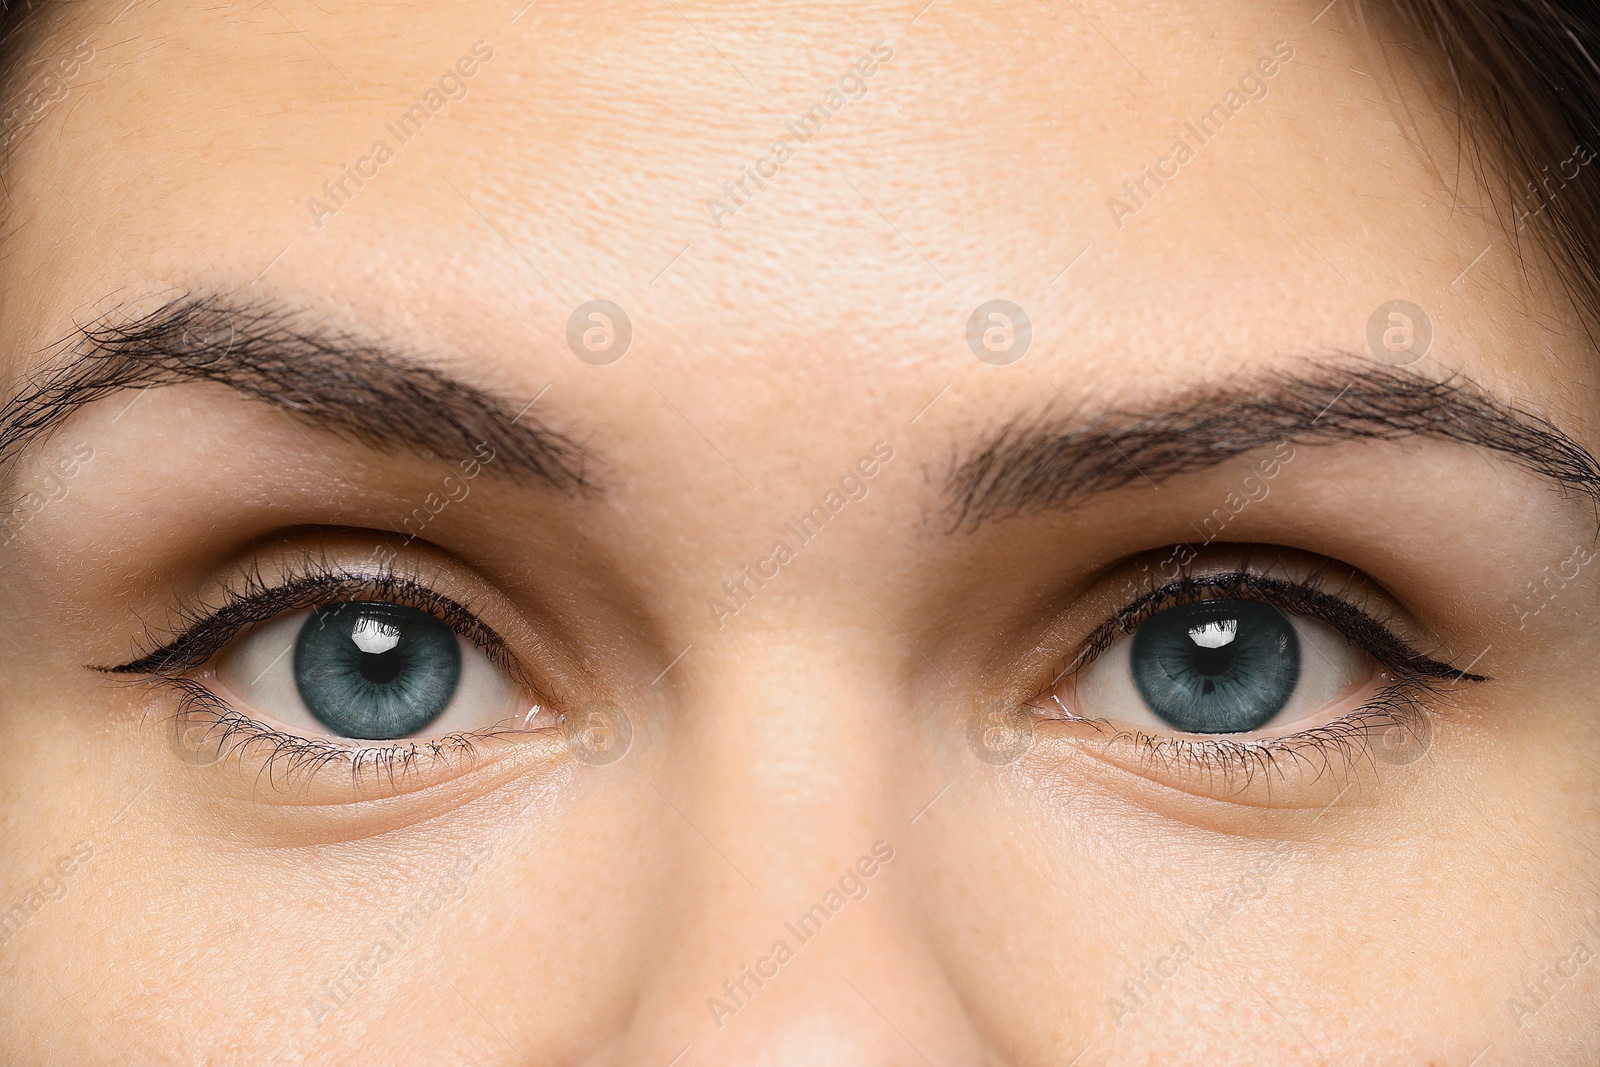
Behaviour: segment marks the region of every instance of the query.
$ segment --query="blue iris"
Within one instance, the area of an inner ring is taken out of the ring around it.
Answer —
[[[1300,642],[1286,614],[1267,604],[1238,600],[1214,600],[1168,609],[1145,621],[1134,634],[1130,653],[1131,671],[1138,690],[1151,711],[1174,728],[1191,733],[1241,733],[1259,729],[1281,711],[1295,690],[1301,672]]]
[[[457,690],[461,672],[461,656],[457,637],[450,627],[428,613],[399,605],[377,602],[341,602],[314,609],[300,630],[294,648],[294,676],[300,696],[317,720],[339,737],[378,740],[406,737],[427,726],[445,710]]]

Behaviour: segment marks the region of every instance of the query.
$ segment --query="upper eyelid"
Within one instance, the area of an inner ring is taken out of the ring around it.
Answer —
[[[221,606],[181,607],[177,632],[129,662],[114,666],[92,668],[106,673],[171,676],[202,666],[248,628],[291,611],[305,609],[358,595],[402,604],[435,613],[520,682],[526,684],[521,665],[504,639],[468,606],[434,590],[420,579],[388,572],[366,573],[328,569],[291,576],[276,586],[269,586],[256,574],[246,579],[246,589],[226,589]]]
[[[1376,618],[1349,601],[1302,580],[1283,579],[1242,569],[1195,575],[1183,575],[1141,595],[1099,625],[1076,646],[1049,684],[1052,688],[1095,661],[1119,635],[1124,635],[1160,610],[1185,603],[1186,595],[1205,600],[1220,593],[1239,594],[1318,619],[1334,628],[1381,663],[1419,683],[1449,678],[1477,682],[1489,677],[1461,671],[1417,651]]]

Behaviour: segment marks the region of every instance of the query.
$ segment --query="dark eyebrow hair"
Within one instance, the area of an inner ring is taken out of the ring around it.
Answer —
[[[955,529],[974,529],[985,521],[1077,506],[1093,496],[1138,483],[1205,471],[1230,459],[1285,440],[1311,444],[1356,440],[1393,440],[1414,436],[1444,439],[1504,454],[1522,467],[1588,497],[1600,509],[1600,466],[1586,448],[1542,417],[1513,408],[1460,375],[1438,382],[1408,369],[1392,368],[1344,356],[1309,366],[1237,378],[1188,390],[1155,406],[1115,409],[1093,419],[1076,410],[1076,417],[1056,418],[1048,405],[1038,417],[1013,419],[966,461],[953,464],[946,487]]]
[[[34,374],[0,410],[0,471],[30,442],[47,435],[81,407],[121,391],[196,382],[219,383],[344,438],[382,450],[400,448],[451,459],[472,457],[480,443],[494,448],[495,468],[528,475],[569,493],[592,486],[585,469],[591,453],[577,442],[490,394],[445,373],[349,335],[297,327],[291,314],[271,306],[229,307],[214,299],[185,296],[131,322],[109,318],[84,328],[65,344],[65,355]]]

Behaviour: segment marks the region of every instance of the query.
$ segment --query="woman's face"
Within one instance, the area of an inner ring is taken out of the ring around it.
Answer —
[[[12,1063],[842,1064],[1580,1063],[1600,1050],[1600,754],[1595,544],[1596,361],[1527,220],[1594,154],[1551,161],[1545,188],[1486,191],[1426,52],[1339,3],[1130,5],[553,3],[392,5],[271,0],[262,6],[74,5],[42,23],[15,89],[0,300],[5,347],[0,729],[4,731],[0,1045]]]

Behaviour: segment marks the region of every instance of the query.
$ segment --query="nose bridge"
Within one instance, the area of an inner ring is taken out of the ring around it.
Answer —
[[[654,953],[621,1063],[660,1062],[686,1048],[682,1064],[921,1064],[913,1033],[941,1047],[943,1063],[979,1062],[964,1011],[916,922],[919,889],[911,870],[917,851],[904,799],[908,734],[887,683],[841,647],[822,648],[769,634],[705,657],[684,684],[694,692],[691,709],[671,740],[673,777],[655,783],[678,828],[670,906],[660,909]]]

